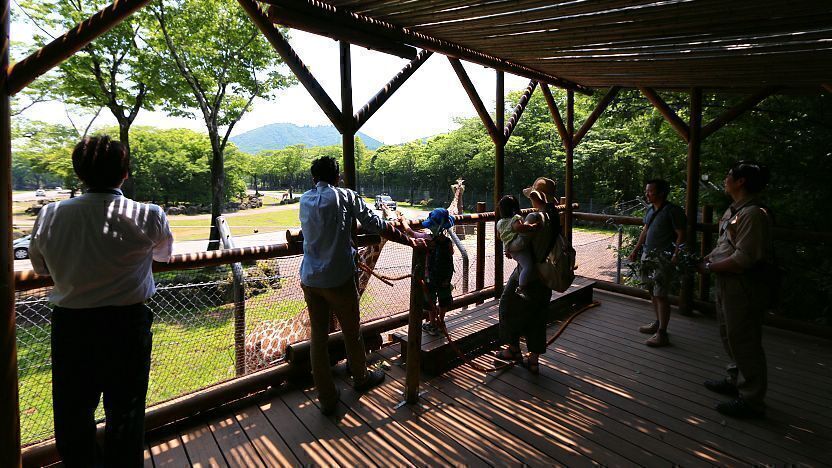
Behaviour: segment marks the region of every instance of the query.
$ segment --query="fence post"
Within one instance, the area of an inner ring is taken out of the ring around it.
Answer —
[[[479,221],[476,226],[476,252],[477,258],[476,262],[475,287],[477,291],[482,290],[484,286],[485,256],[486,224],[484,221]],[[477,202],[476,209],[476,213],[482,213],[486,211],[486,202]],[[482,304],[482,302],[478,302],[477,305]]]
[[[405,399],[406,404],[414,404],[418,402],[420,377],[420,357],[422,336],[423,296],[422,283],[424,279],[426,262],[426,251],[418,249],[413,249],[412,260],[410,303],[408,326],[408,336],[406,366]]]
[[[617,232],[618,230],[617,241],[617,262],[616,283],[621,284],[622,277],[621,273],[622,267],[622,255],[621,250],[623,242],[623,225],[618,225]]]
[[[245,295],[244,272],[241,262],[232,263],[234,310],[234,333],[235,355],[235,369],[237,377],[245,374]],[[223,216],[218,216],[216,220],[223,248],[228,249],[234,248],[234,242],[228,225]]]
[[[710,275],[700,275],[699,280],[699,300],[708,302],[710,298]],[[713,247],[713,236],[711,232],[703,231],[702,234],[702,242],[700,246],[700,255],[704,258],[710,251]],[[709,205],[705,205],[702,209],[702,220],[703,224],[713,224],[713,206]]]

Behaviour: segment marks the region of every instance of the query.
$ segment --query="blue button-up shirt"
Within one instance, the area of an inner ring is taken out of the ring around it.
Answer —
[[[351,243],[351,228],[353,219],[358,220],[365,232],[377,233],[382,231],[386,223],[352,190],[335,187],[325,182],[318,182],[315,188],[304,193],[300,200],[299,216],[304,239],[303,244],[304,256],[301,264],[300,273],[302,285],[324,288],[341,286],[355,274],[354,250]]]

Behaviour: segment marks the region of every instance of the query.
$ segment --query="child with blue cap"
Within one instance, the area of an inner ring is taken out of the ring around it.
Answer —
[[[412,230],[406,221],[404,224],[404,230],[410,237],[425,239],[428,243],[428,253],[426,269],[427,296],[426,301],[430,311],[426,322],[422,327],[424,331],[433,336],[437,335],[439,330],[439,324],[443,322],[445,314],[452,303],[452,288],[451,281],[454,273],[453,252],[453,243],[446,231],[454,226],[454,218],[446,208],[437,208],[420,224],[430,232],[421,232]]]

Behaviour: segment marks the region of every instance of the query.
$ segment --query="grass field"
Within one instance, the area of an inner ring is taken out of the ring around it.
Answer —
[[[273,211],[249,210],[227,215],[226,219],[234,236],[242,236],[260,233],[276,232],[299,226],[298,211],[298,205],[293,205],[285,210]],[[200,240],[208,238],[210,220],[206,217],[196,218],[184,215],[169,216],[169,222],[176,241]]]

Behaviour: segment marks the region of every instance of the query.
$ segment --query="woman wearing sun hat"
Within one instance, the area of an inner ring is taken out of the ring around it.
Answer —
[[[517,362],[534,374],[539,373],[538,356],[545,352],[546,330],[546,312],[552,292],[536,278],[532,279],[525,292],[526,300],[515,294],[519,281],[519,270],[515,268],[505,286],[499,303],[500,333],[500,340],[508,346],[494,354],[500,360]],[[529,215],[526,220],[538,222],[541,226],[531,242],[535,260],[545,259],[554,244],[553,240],[560,231],[560,219],[555,205],[556,195],[555,190],[556,184],[552,179],[540,177],[529,187],[521,191],[531,202],[536,212]],[[523,357],[520,347],[520,337],[525,337],[529,355]]]

